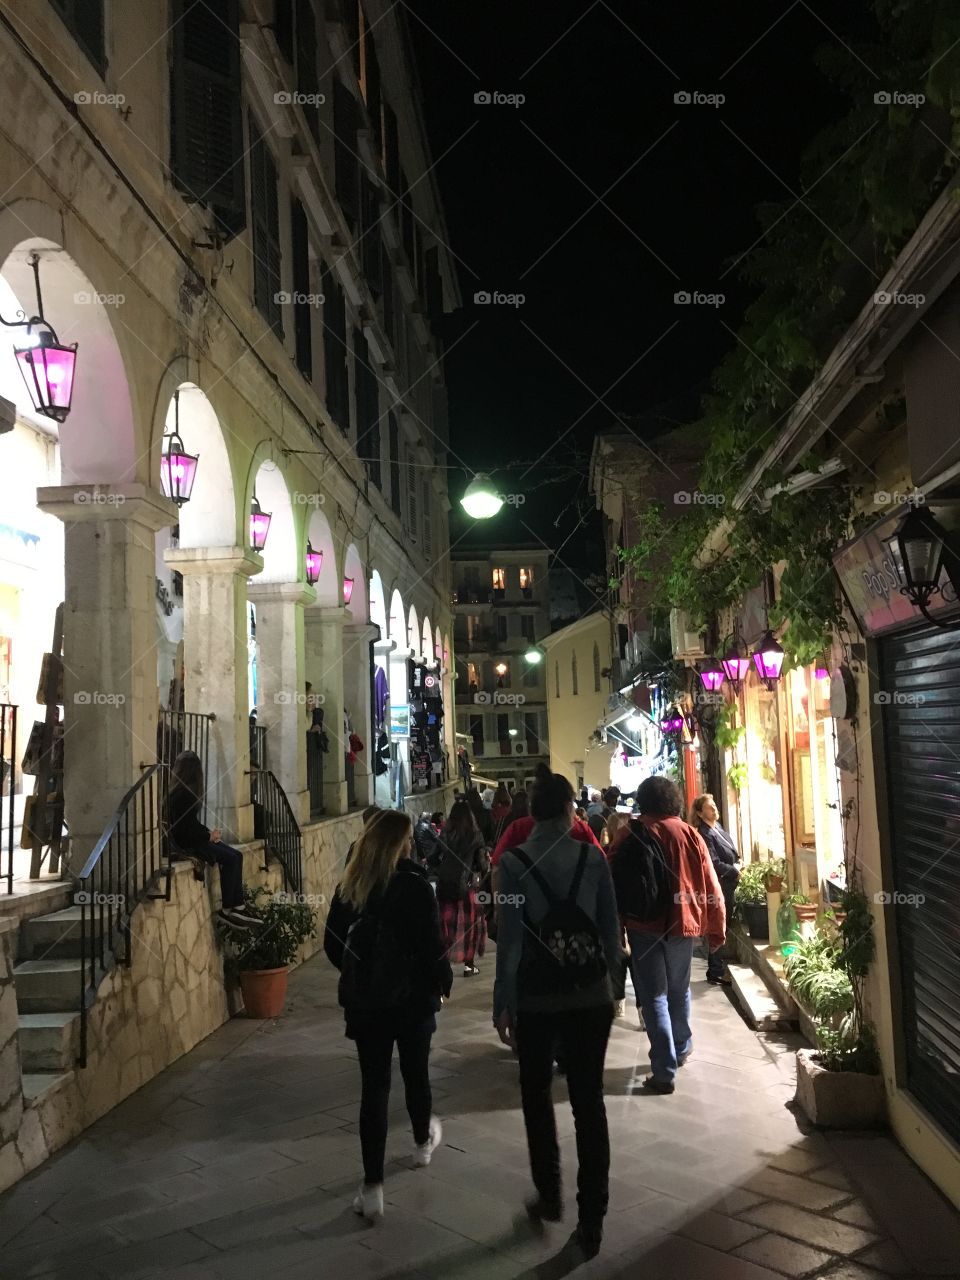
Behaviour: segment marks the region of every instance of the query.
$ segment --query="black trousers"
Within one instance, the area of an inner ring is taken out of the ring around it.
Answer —
[[[717,979],[722,978],[726,970],[726,963],[724,958],[725,948],[714,952],[709,952],[709,943],[707,943],[707,960],[706,975],[708,979]],[[726,877],[720,881],[724,899],[727,919],[729,929],[733,916],[734,906],[734,894],[737,880]]]
[[[209,865],[219,865],[221,891],[221,905],[225,908],[239,907],[244,905],[243,881],[243,856],[241,852],[223,843],[211,841],[196,854]]]
[[[418,1145],[428,1141],[432,1102],[428,1063],[434,1024],[432,1020],[401,1029],[387,1028],[364,1030],[355,1036],[362,1081],[359,1125],[365,1183],[370,1184],[382,1183],[384,1176],[384,1157],[388,1125],[388,1112],[391,1083],[393,1047],[397,1045],[401,1075],[404,1080],[406,1105],[413,1129],[414,1139]]]
[[[519,1012],[515,1022],[522,1102],[533,1182],[540,1197],[551,1202],[561,1199],[561,1167],[552,1095],[553,1063],[558,1053],[563,1060],[576,1133],[578,1160],[578,1204],[580,1221],[587,1226],[599,1230],[607,1207],[610,1154],[608,1130],[603,1093],[603,1066],[613,1018],[611,1004],[559,1013]]]

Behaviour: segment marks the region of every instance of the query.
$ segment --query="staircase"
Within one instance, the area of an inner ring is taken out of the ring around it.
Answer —
[[[24,919],[19,930],[19,961],[14,969],[18,1007],[19,1039],[24,1096],[30,1100],[56,1084],[74,1068],[79,1053],[83,962],[81,954],[81,907],[73,906],[53,913]]]

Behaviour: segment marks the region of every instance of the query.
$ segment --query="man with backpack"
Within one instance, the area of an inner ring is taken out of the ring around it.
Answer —
[[[646,778],[636,792],[640,817],[631,821],[628,833],[616,845],[610,862],[620,915],[626,929],[631,951],[630,963],[638,1004],[649,1037],[652,1073],[641,1086],[647,1093],[673,1094],[676,1074],[692,1052],[690,977],[694,941],[705,935],[711,952],[724,946],[726,919],[723,894],[704,840],[691,826],[681,820],[682,796],[676,784],[663,776]]]
[[[563,1058],[576,1130],[578,1158],[578,1225],[574,1241],[588,1258],[598,1253],[608,1198],[609,1141],[603,1093],[603,1067],[613,1016],[613,995],[610,975],[617,972],[621,960],[620,928],[611,878],[604,856],[596,846],[571,838],[575,796],[568,780],[540,766],[531,801],[534,831],[520,847],[503,852],[498,873],[499,930],[493,1019],[501,1040],[518,1054],[523,1112],[536,1197],[526,1208],[535,1223],[559,1221],[563,1214],[560,1159],[552,1097],[553,1064],[558,1052]]]

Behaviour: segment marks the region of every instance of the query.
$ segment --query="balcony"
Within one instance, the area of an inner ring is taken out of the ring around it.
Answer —
[[[489,588],[458,586],[453,591],[451,601],[452,605],[488,605],[493,603],[495,593]]]

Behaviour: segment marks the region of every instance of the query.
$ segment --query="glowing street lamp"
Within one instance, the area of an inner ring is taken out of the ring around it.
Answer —
[[[749,658],[743,654],[742,647],[738,641],[734,641],[726,653],[721,659],[721,665],[726,678],[730,683],[735,692],[739,692],[740,688],[749,668]]]
[[[714,693],[719,691],[724,682],[726,675],[724,668],[713,657],[709,663],[699,674],[704,688],[707,692]]]
[[[497,492],[489,476],[484,473],[478,473],[468,485],[461,499],[461,505],[467,514],[476,519],[487,519],[497,514],[503,505],[503,500]]]
[[[772,683],[780,678],[785,656],[785,652],[773,635],[772,631],[768,629],[753,654],[752,658],[757,671],[768,687],[772,687]]]
[[[160,465],[160,474],[162,491],[166,497],[180,507],[190,500],[198,463],[198,456],[186,454],[179,431],[179,389],[174,394],[174,404],[175,420],[172,432],[164,438],[165,449],[162,453]]]
[[[529,664],[533,666],[539,665],[543,660],[543,655],[541,651],[534,647],[530,647],[524,654],[524,660]]]
[[[682,733],[684,725],[684,718],[682,713],[674,704],[670,709],[660,721],[660,727],[663,734],[668,736]]]
[[[349,605],[351,602],[354,585],[354,578],[345,577],[343,581],[343,592],[345,605]]]
[[[249,530],[251,547],[257,552],[261,552],[264,548],[272,517],[272,514],[263,512],[255,493],[252,498],[249,519]]]
[[[319,579],[323,561],[323,551],[315,551],[308,539],[305,560],[305,564],[306,578],[309,585],[315,585]]]
[[[29,262],[33,270],[37,300],[37,314],[28,319],[21,310],[17,319],[9,321],[0,316],[0,323],[7,327],[25,327],[27,331],[23,347],[14,346],[14,354],[35,412],[60,423],[64,422],[70,412],[75,371],[77,344],[67,345],[61,344],[52,326],[44,317],[39,274],[39,254],[31,253]]]

